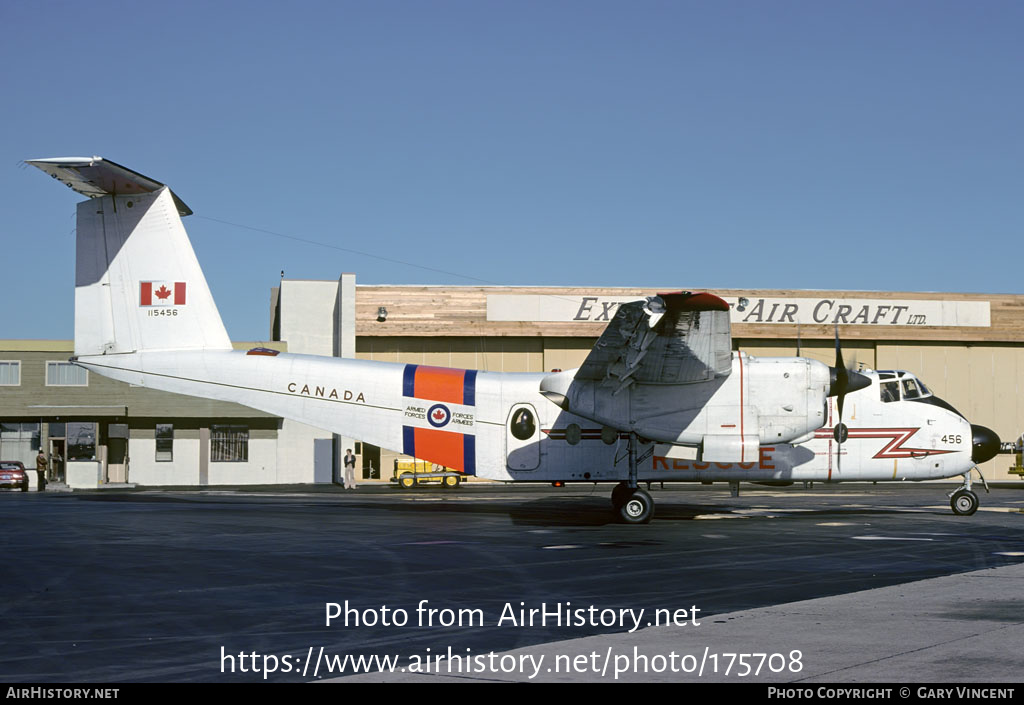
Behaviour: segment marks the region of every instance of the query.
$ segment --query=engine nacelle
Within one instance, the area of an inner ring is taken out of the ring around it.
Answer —
[[[759,358],[747,357],[746,373],[749,377],[749,403],[755,407],[758,419],[758,431],[760,444],[781,443],[791,443],[805,436],[809,439],[827,420],[827,400],[831,378],[830,367],[820,362],[806,358]]]
[[[830,368],[822,363],[805,358],[757,358],[734,352],[731,374],[711,380],[688,384],[635,384],[627,386],[599,381],[573,379],[573,371],[548,376],[542,384],[541,393],[567,411],[613,429],[636,432],[641,437],[654,441],[696,447],[703,462],[744,462],[757,457],[760,444],[792,442],[809,439],[826,421],[826,400],[830,384]]]

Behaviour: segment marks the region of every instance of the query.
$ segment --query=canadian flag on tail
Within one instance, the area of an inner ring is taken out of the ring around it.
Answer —
[[[140,306],[182,306],[186,304],[186,282],[152,281],[140,282]]]

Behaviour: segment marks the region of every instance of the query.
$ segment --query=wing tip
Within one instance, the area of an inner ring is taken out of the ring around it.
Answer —
[[[100,161],[104,161],[102,157],[96,156],[90,157],[60,157],[33,159],[26,159],[25,163],[35,166],[41,164],[63,166],[88,166]]]
[[[658,296],[663,299],[668,307],[684,311],[730,311],[730,305],[723,299],[713,294],[705,292],[698,292],[679,291],[675,292],[658,293]]]

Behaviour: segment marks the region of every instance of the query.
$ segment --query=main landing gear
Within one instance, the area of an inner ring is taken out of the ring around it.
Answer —
[[[632,524],[644,524],[649,522],[654,512],[654,502],[649,493],[642,488],[629,486],[628,482],[620,482],[612,491],[611,500],[614,511],[621,521]]]
[[[964,485],[959,489],[949,494],[951,507],[954,514],[966,516],[973,515],[977,510],[979,506],[979,498],[972,490],[971,471],[964,475]],[[978,471],[987,492],[989,491],[986,480]]]
[[[629,479],[616,485],[611,494],[611,503],[616,514],[621,521],[631,524],[648,524],[654,513],[654,502],[649,493],[637,486],[637,469],[638,465],[637,446],[638,439],[636,433],[630,433],[628,439],[627,450],[629,462]]]

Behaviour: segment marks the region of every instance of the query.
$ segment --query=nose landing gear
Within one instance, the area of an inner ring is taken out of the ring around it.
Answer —
[[[979,499],[973,491],[962,488],[951,494],[951,507],[953,512],[958,515],[968,516],[975,513],[979,505]]]
[[[978,496],[972,490],[971,470],[964,474],[964,485],[960,488],[949,494],[951,507],[954,514],[965,516],[973,515],[977,510],[980,504]],[[990,492],[987,483],[979,470],[979,475],[985,488],[986,492]]]

